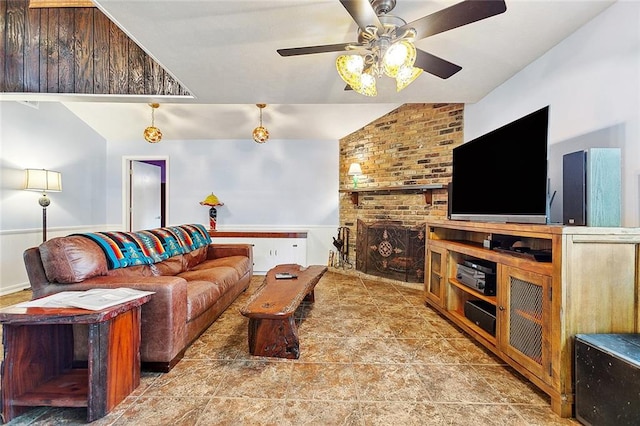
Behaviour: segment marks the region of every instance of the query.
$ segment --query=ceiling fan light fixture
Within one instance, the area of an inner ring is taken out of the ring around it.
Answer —
[[[377,78],[384,74],[392,78],[402,75],[396,81],[398,92],[409,84],[423,71],[445,80],[460,71],[462,67],[416,48],[414,43],[419,40],[502,14],[507,11],[506,0],[481,1],[463,0],[408,23],[400,17],[389,14],[396,7],[396,0],[339,0],[358,27],[357,42],[278,49],[277,52],[284,57],[330,52],[340,52],[365,49],[368,53],[360,53],[361,59],[353,59],[364,62],[363,70],[353,67],[350,71],[347,62],[347,55],[342,56],[335,62],[341,77],[355,92],[370,95],[370,91],[375,91],[375,86],[371,84],[363,87],[356,77],[367,71]]]
[[[144,129],[143,135],[145,140],[150,143],[157,143],[161,141],[162,137],[162,133],[159,128],[155,127],[154,118],[155,109],[159,108],[159,103],[152,103],[148,105],[152,108],[151,113],[152,123],[151,121],[151,125]]]
[[[343,81],[353,88],[354,88],[360,84],[360,79],[364,69],[364,59],[361,55],[355,54],[349,55],[340,55],[336,60],[336,67],[339,74]]]
[[[396,77],[396,88],[398,93],[405,88],[414,81],[417,77],[421,75],[423,71],[421,68],[404,66],[398,70]]]
[[[388,48],[384,54],[382,61],[383,69],[385,74],[390,77],[395,78],[399,70],[403,67],[413,67],[417,54],[415,46],[407,40],[402,40],[395,43]]]
[[[353,90],[360,94],[367,96],[373,97],[377,96],[376,77],[370,73],[370,70],[368,70],[361,74],[357,86],[351,86]]]
[[[259,126],[254,129],[252,133],[253,138],[255,142],[261,144],[266,142],[269,138],[269,133],[267,129],[263,127],[262,118],[262,111],[266,106],[266,104],[256,104],[260,111],[260,122]]]

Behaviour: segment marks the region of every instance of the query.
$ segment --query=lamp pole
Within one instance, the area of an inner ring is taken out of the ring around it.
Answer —
[[[51,201],[50,200],[47,196],[43,191],[42,197],[39,199],[39,203],[42,207],[43,232],[43,242],[46,242],[47,238],[47,233],[46,235],[47,230],[46,217],[46,210],[48,206],[49,206]]]

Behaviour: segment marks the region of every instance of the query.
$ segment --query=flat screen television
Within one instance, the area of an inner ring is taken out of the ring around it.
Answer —
[[[548,115],[549,107],[547,106],[453,149],[452,178],[449,195],[449,219],[491,222],[534,223],[547,223],[547,155]]]

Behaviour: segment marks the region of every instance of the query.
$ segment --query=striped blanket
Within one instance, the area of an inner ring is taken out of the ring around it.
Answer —
[[[198,224],[191,224],[133,232],[101,232],[76,234],[90,239],[97,243],[106,255],[108,269],[114,269],[123,268],[129,266],[151,264],[159,262],[179,254],[188,253],[211,243],[211,239],[205,227]]]

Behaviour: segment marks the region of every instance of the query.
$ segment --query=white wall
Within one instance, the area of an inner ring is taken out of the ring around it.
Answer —
[[[106,141],[59,103],[48,102],[39,104],[37,109],[16,102],[2,101],[0,105],[1,124],[0,133],[0,295],[28,285],[21,255],[26,248],[37,245],[42,242],[42,209],[38,203],[41,193],[22,190],[24,182],[24,168],[44,168],[61,172],[63,191],[59,193],[50,193],[51,204],[47,209],[48,237],[104,226],[106,218]]]
[[[225,205],[218,208],[218,222],[222,230],[226,225],[328,225],[335,226],[338,222],[338,141],[292,140],[271,140],[261,145],[250,140],[164,140],[157,144],[150,144],[141,140],[122,142],[108,142],[108,170],[121,170],[122,158],[128,156],[168,157],[168,171],[169,201],[168,224],[193,223],[208,224],[208,208],[198,203],[213,191]],[[122,175],[110,174],[108,193],[108,219],[112,224],[123,221],[121,208],[122,200]]]
[[[561,159],[563,154],[592,147],[620,147],[623,155],[622,225],[628,227],[640,227],[640,2],[619,1],[477,103],[466,105],[464,117],[465,142],[549,104],[550,106],[549,143],[549,171],[551,189],[558,191],[552,207],[552,222],[562,222],[561,199]]]
[[[142,139],[131,141],[110,141],[108,145],[107,164],[110,175],[108,189],[107,217],[109,223],[120,223],[124,229],[125,223],[124,213],[121,209],[124,177],[121,172],[124,157],[151,158],[167,158],[168,168],[167,179],[168,201],[167,224],[200,223],[208,227],[208,208],[199,204],[212,191],[225,205],[218,208],[218,230],[308,230],[307,258],[308,264],[326,264],[332,241],[339,225],[338,171],[339,167],[339,141],[315,140],[270,140],[264,144],[257,144],[249,137],[244,140],[164,140],[156,144],[149,144]]]

